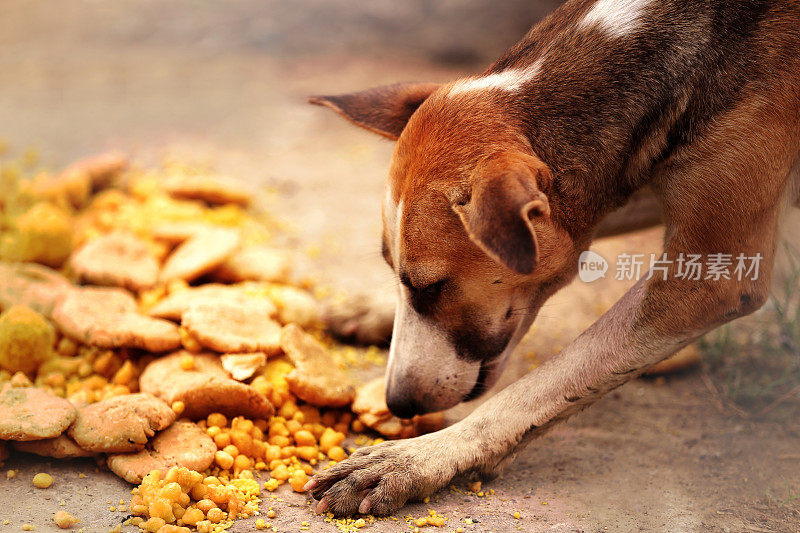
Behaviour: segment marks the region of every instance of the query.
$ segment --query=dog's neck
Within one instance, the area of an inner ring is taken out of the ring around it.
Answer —
[[[623,204],[631,194],[654,178],[663,164],[679,159],[681,147],[702,136],[708,123],[735,104],[741,87],[738,81],[749,68],[749,50],[756,45],[754,34],[767,2],[744,4],[715,0],[706,4],[686,0],[611,2],[604,0],[589,2],[579,0],[566,3],[475,80],[472,85],[504,89],[505,111],[518,122],[534,153],[550,166],[555,177],[550,195],[555,215],[575,238],[587,236],[604,215]],[[740,31],[733,34],[712,22],[721,19],[741,20]]]

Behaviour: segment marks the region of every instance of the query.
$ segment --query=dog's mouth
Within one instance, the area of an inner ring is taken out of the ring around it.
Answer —
[[[462,398],[462,402],[467,402],[478,398],[488,390],[487,381],[491,371],[488,361],[482,361],[476,381],[472,389]]]

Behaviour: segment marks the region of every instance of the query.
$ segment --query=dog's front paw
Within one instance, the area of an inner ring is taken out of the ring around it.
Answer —
[[[422,499],[432,494],[450,482],[456,471],[454,460],[437,444],[435,434],[405,440],[386,442],[357,450],[350,458],[318,473],[305,487],[318,502],[317,513],[332,512],[337,515],[350,515],[358,512],[363,514],[388,515],[398,510],[409,500]]]

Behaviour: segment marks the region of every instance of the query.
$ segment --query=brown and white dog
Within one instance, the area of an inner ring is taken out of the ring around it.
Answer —
[[[387,374],[387,404],[398,417],[441,410],[479,395],[490,386],[543,303],[576,275],[579,256],[595,237],[661,221],[666,225],[664,251],[671,260],[683,254],[763,256],[758,279],[683,279],[671,264],[668,275],[643,278],[595,324],[552,359],[497,394],[463,420],[439,432],[358,450],[348,459],[316,475],[307,485],[322,512],[388,514],[409,500],[428,496],[464,472],[492,475],[527,442],[713,328],[758,309],[767,299],[781,214],[800,198],[800,0],[569,0],[482,74],[447,84],[399,84],[346,95],[314,98],[312,102],[329,106],[353,122],[396,141],[383,208],[383,252],[401,283]]]

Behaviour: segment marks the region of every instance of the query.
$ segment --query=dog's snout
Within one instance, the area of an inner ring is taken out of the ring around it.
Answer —
[[[389,387],[386,393],[386,400],[389,411],[395,416],[399,418],[408,419],[423,412],[422,406],[417,402],[415,398],[406,392],[395,387]]]

